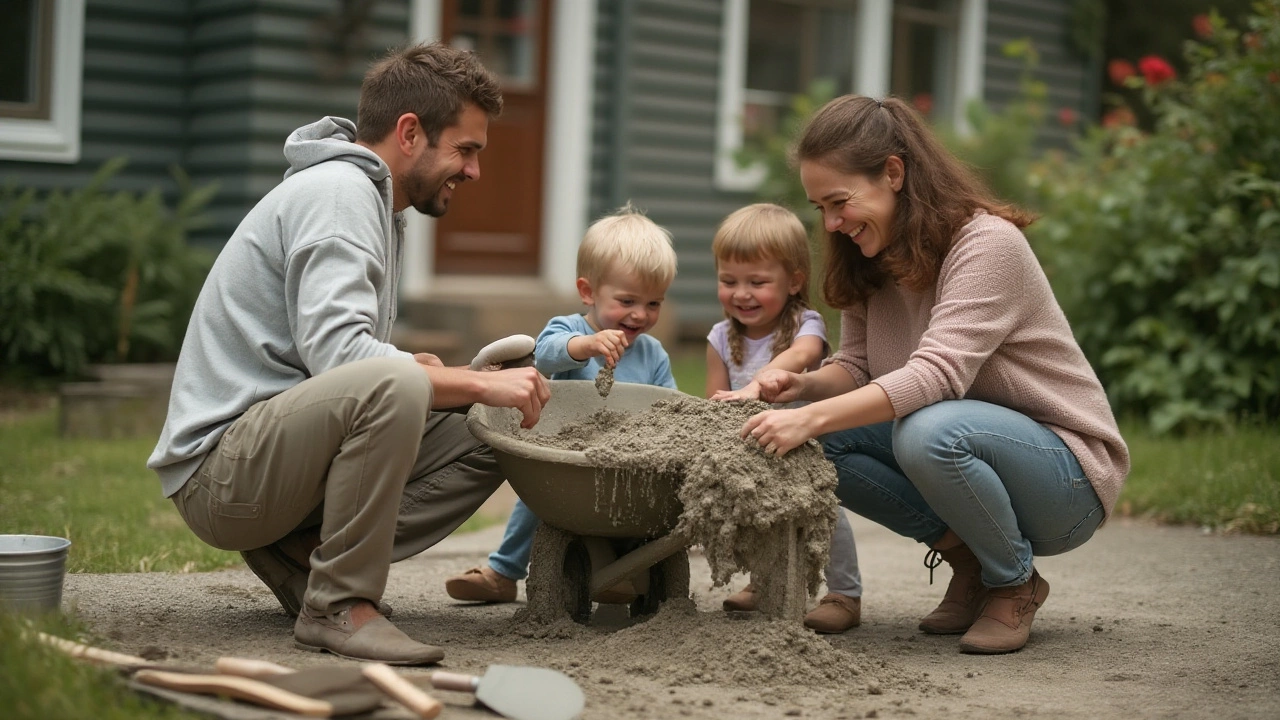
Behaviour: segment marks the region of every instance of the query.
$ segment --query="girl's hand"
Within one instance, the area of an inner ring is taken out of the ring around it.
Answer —
[[[718,391],[711,396],[710,400],[721,401],[740,401],[757,400],[760,396],[760,387],[754,380],[746,386],[736,391],[724,390]]]
[[[755,415],[748,419],[741,432],[742,438],[753,438],[764,450],[767,454],[779,457],[809,440],[813,435],[810,429],[811,424],[805,409],[770,410]]]
[[[760,372],[750,384],[758,386],[757,398],[770,403],[788,403],[801,399],[804,383],[804,375],[777,369],[771,369]]]
[[[586,338],[586,351],[588,356],[602,356],[607,366],[612,367],[619,361],[628,344],[625,335],[621,330],[610,329],[600,331]]]

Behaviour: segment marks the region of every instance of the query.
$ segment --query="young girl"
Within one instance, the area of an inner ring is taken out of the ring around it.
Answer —
[[[792,212],[774,204],[756,204],[736,210],[721,223],[712,246],[718,275],[718,297],[728,318],[716,324],[708,336],[706,393],[713,400],[759,399],[760,388],[753,378],[764,369],[784,369],[794,373],[817,369],[828,352],[824,320],[808,304],[809,247],[802,223]],[[825,572],[829,592],[805,618],[805,625],[821,633],[840,633],[860,624],[861,582],[852,530],[844,513],[840,510],[832,540],[831,557]],[[755,586],[751,584],[723,602],[726,610],[755,610],[758,600]]]

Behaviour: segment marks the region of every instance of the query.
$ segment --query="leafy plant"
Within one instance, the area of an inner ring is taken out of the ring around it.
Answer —
[[[1248,33],[1239,32],[1214,15],[1209,36],[1187,45],[1188,72],[1183,80],[1152,72],[1130,78],[1156,121],[1150,134],[1127,125],[1096,129],[1080,144],[1078,159],[1048,159],[1033,172],[1045,216],[1029,229],[1082,345],[1119,410],[1144,417],[1157,432],[1225,422],[1240,416],[1280,419],[1280,183],[1280,17],[1280,0],[1257,2]]]
[[[186,234],[204,224],[203,209],[216,191],[216,186],[193,188],[184,174],[175,170],[181,193],[176,206],[169,209],[158,189],[142,194],[105,191],[105,185],[127,162],[120,158],[106,162],[85,187],[71,191],[54,190],[43,197],[33,189],[19,190],[8,186],[0,191],[0,256],[0,345],[4,364],[38,374],[76,375],[87,363],[165,360],[175,358],[196,296],[212,261],[212,253],[187,245]]]

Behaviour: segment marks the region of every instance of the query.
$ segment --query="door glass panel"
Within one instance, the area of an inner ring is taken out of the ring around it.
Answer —
[[[504,89],[528,89],[536,87],[538,74],[537,40],[538,36],[536,0],[465,0],[459,3],[455,31],[450,43],[457,47],[475,51],[488,69],[499,77]]]
[[[910,102],[925,116],[935,118],[951,117],[954,107],[954,63],[958,17],[956,0],[899,0],[895,4],[894,19],[893,56],[890,92]]]

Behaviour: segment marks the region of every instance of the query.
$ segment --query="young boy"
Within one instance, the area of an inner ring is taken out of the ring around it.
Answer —
[[[593,380],[604,366],[614,367],[614,381],[676,388],[668,355],[658,340],[646,333],[657,323],[665,294],[674,277],[677,263],[669,233],[629,205],[588,227],[578,251],[576,288],[587,313],[552,318],[536,340],[536,368],[553,380]],[[522,501],[516,500],[501,546],[489,556],[489,567],[471,569],[446,581],[446,590],[453,599],[494,603],[515,601],[517,580],[526,577],[533,536],[539,521]],[[622,584],[597,595],[596,600],[626,602],[632,594]]]

